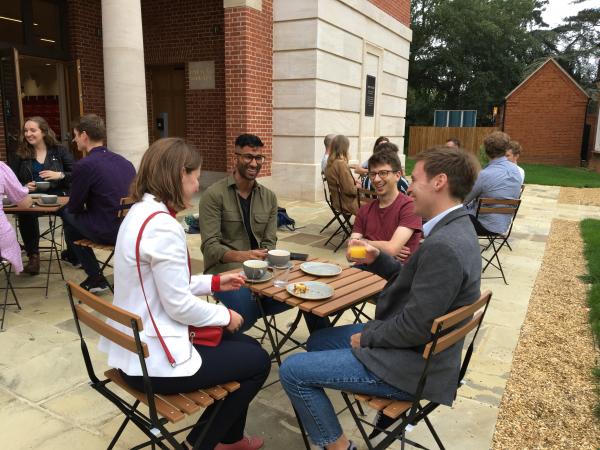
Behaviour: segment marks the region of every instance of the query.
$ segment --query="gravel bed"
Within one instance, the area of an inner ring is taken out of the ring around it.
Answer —
[[[559,195],[558,203],[572,204],[594,206],[600,206],[600,188],[579,188],[561,187]]]
[[[578,222],[553,220],[543,260],[530,300],[527,314],[514,355],[512,369],[501,403],[493,441],[493,449],[597,449],[600,443],[600,425],[592,410],[598,400],[591,371],[598,361],[588,320],[588,310],[586,300],[587,286],[576,277],[587,272]]]

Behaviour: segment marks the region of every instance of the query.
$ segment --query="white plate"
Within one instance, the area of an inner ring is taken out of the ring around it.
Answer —
[[[303,293],[295,293],[294,290],[295,285],[300,283],[291,283],[287,285],[286,289],[288,293],[299,298],[307,300],[319,300],[326,299],[334,295],[334,288],[327,284],[321,282],[315,281],[306,281],[301,283],[305,285],[307,288],[307,292]]]
[[[266,272],[262,277],[258,279],[254,279],[246,278],[246,282],[249,283],[262,283],[270,280],[273,278],[273,274],[271,272],[267,271]],[[244,270],[240,272],[241,275],[245,275]]]
[[[339,275],[342,271],[341,267],[335,264],[316,262],[305,262],[300,265],[300,269],[304,272],[311,275],[317,276],[321,276],[326,277]]]

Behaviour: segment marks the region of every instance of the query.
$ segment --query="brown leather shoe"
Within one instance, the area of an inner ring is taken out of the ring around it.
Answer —
[[[40,270],[40,261],[39,254],[33,254],[31,255],[30,255],[28,263],[25,268],[24,271],[32,275],[36,275],[39,274]]]

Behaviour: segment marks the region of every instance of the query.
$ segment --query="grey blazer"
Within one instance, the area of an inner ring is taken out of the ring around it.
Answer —
[[[404,266],[383,252],[370,267],[388,281],[377,301],[375,319],[365,324],[361,337],[361,348],[353,350],[355,356],[372,372],[389,384],[410,393],[415,393],[425,362],[422,356],[424,346],[431,338],[430,330],[434,319],[460,307],[474,302],[480,294],[481,259],[477,235],[464,207],[452,211],[438,222],[428,236]],[[433,358],[429,367],[429,376],[423,392],[423,397],[434,402],[451,405],[454,399],[457,388],[463,342],[461,341]]]

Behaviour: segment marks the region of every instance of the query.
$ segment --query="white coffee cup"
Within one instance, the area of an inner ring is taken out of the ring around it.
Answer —
[[[290,252],[286,250],[278,249],[270,250],[269,249],[267,258],[270,265],[276,267],[285,267],[289,263],[290,259]]]
[[[267,271],[268,267],[268,262],[261,260],[248,260],[243,263],[243,269],[245,274],[248,279],[254,280],[259,279],[264,276]]]

